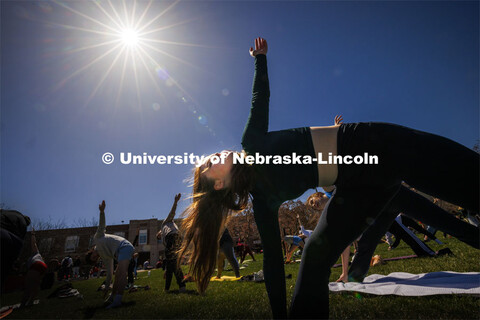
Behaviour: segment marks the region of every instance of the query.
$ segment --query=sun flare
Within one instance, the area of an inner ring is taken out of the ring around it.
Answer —
[[[82,62],[63,75],[52,88],[53,93],[58,91],[74,78],[84,77],[91,74],[91,92],[86,97],[84,106],[88,105],[98,94],[109,88],[115,88],[116,93],[113,104],[117,106],[130,99],[135,99],[132,105],[142,106],[142,96],[140,88],[152,88],[162,100],[166,90],[175,90],[182,101],[192,103],[194,100],[180,84],[171,65],[179,64],[198,69],[196,65],[181,58],[181,47],[210,47],[193,43],[172,41],[172,34],[178,34],[175,28],[189,23],[197,18],[173,21],[169,14],[181,0],[168,1],[110,0],[97,0],[89,2],[75,2],[54,0],[55,4],[64,9],[69,18],[67,22],[46,21],[49,25],[69,30],[70,39],[83,39],[61,54]]]
[[[139,43],[139,34],[136,30],[131,28],[127,28],[127,29],[122,30],[120,34],[120,37],[124,45],[125,45],[132,48],[137,46]]]

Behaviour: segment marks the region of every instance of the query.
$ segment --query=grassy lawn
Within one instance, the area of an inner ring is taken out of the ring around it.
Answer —
[[[271,317],[264,283],[242,282],[211,282],[205,296],[197,295],[194,283],[187,283],[187,293],[179,294],[177,285],[173,280],[171,293],[163,293],[164,282],[162,270],[152,270],[150,278],[145,271],[140,273],[136,285],[150,285],[152,289],[147,291],[141,290],[131,293],[125,292],[123,301],[124,307],[112,310],[105,310],[103,306],[102,293],[96,291],[105,278],[76,281],[72,285],[83,295],[83,299],[74,297],[62,299],[57,298],[45,299],[52,290],[42,291],[39,296],[40,304],[21,310],[17,309],[6,318],[17,319],[68,319],[81,318],[112,319],[153,319],[168,318],[195,319],[252,318],[259,319]],[[480,301],[478,297],[454,295],[443,296],[415,297],[381,296],[346,294],[330,294],[330,318],[342,319],[480,319]],[[479,251],[453,239],[439,237],[445,244],[441,246],[431,242],[427,243],[435,250],[448,246],[456,256],[444,256],[437,258],[419,258],[389,262],[385,265],[371,268],[369,274],[388,274],[392,272],[400,272],[421,273],[439,271],[480,272]],[[403,242],[394,250],[388,252],[386,244],[380,244],[375,252],[385,258],[414,254]],[[298,264],[286,265],[286,274],[292,273],[292,279],[287,279],[287,297],[291,298],[299,266]],[[248,261],[248,267],[240,271],[243,276],[262,269],[261,255],[257,255],[257,262]],[[18,303],[21,298],[21,292],[1,296],[1,306]],[[333,268],[330,281],[335,281],[341,273],[340,268]],[[223,275],[233,275],[233,271],[226,271]]]

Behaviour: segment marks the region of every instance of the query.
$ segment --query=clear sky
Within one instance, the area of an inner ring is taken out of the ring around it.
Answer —
[[[269,46],[268,58],[271,94],[270,107],[270,130],[306,126],[332,125],[335,114],[342,114],[346,122],[373,121],[391,122],[446,136],[471,148],[479,137],[479,1],[355,1],[267,1],[263,2],[243,1],[139,1],[97,0],[93,1],[1,1],[1,203],[39,220],[64,221],[69,224],[80,218],[97,218],[99,202],[106,200],[107,224],[118,224],[131,219],[166,218],[176,193],[181,192],[186,199],[191,189],[187,181],[193,165],[122,165],[119,160],[120,152],[155,155],[209,154],[226,148],[241,150],[240,139],[249,112],[254,61],[247,52],[256,36],[267,38]],[[129,26],[140,33],[137,45],[125,45],[119,31]],[[112,165],[103,164],[101,155],[110,151],[116,158]],[[187,206],[188,200],[180,203],[178,213]]]

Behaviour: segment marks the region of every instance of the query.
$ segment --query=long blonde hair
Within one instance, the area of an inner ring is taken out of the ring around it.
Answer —
[[[253,185],[253,170],[250,165],[234,164],[231,171],[231,182],[229,187],[221,190],[214,190],[214,181],[208,179],[203,175],[200,168],[195,169],[193,177],[193,188],[192,203],[183,213],[184,219],[182,223],[183,241],[179,251],[179,261],[185,254],[190,254],[189,265],[189,274],[195,280],[199,292],[204,293],[208,285],[215,268],[220,234],[225,223],[227,216],[230,211],[240,211],[246,208],[249,198],[249,192]]]

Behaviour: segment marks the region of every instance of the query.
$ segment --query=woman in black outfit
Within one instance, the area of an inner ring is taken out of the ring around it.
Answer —
[[[382,123],[355,123],[324,127],[307,127],[270,132],[268,128],[269,90],[266,55],[268,48],[265,39],[256,38],[255,49],[250,48],[250,53],[255,59],[255,72],[253,86],[251,112],[241,141],[245,154],[284,157],[295,153],[295,157],[315,159],[320,152],[326,159],[328,154],[343,156],[376,155],[380,162],[376,165],[319,164],[315,162],[272,164],[242,164],[233,162],[242,154],[225,151],[212,155],[194,172],[193,203],[187,208],[182,228],[186,231],[180,254],[191,252],[190,271],[196,280],[199,291],[204,293],[215,267],[219,236],[229,210],[244,210],[251,194],[255,219],[261,238],[264,251],[264,269],[265,282],[274,318],[287,318],[284,264],[277,210],[284,201],[297,198],[310,188],[335,185],[336,188],[304,250],[291,307],[290,316],[294,318],[328,318],[328,285],[331,268],[347,245],[353,242],[373,222],[399,190],[402,181],[424,192],[477,212],[479,189],[479,154],[449,139],[397,125]],[[225,159],[218,164],[214,156]],[[451,185],[462,186],[452,191]]]

